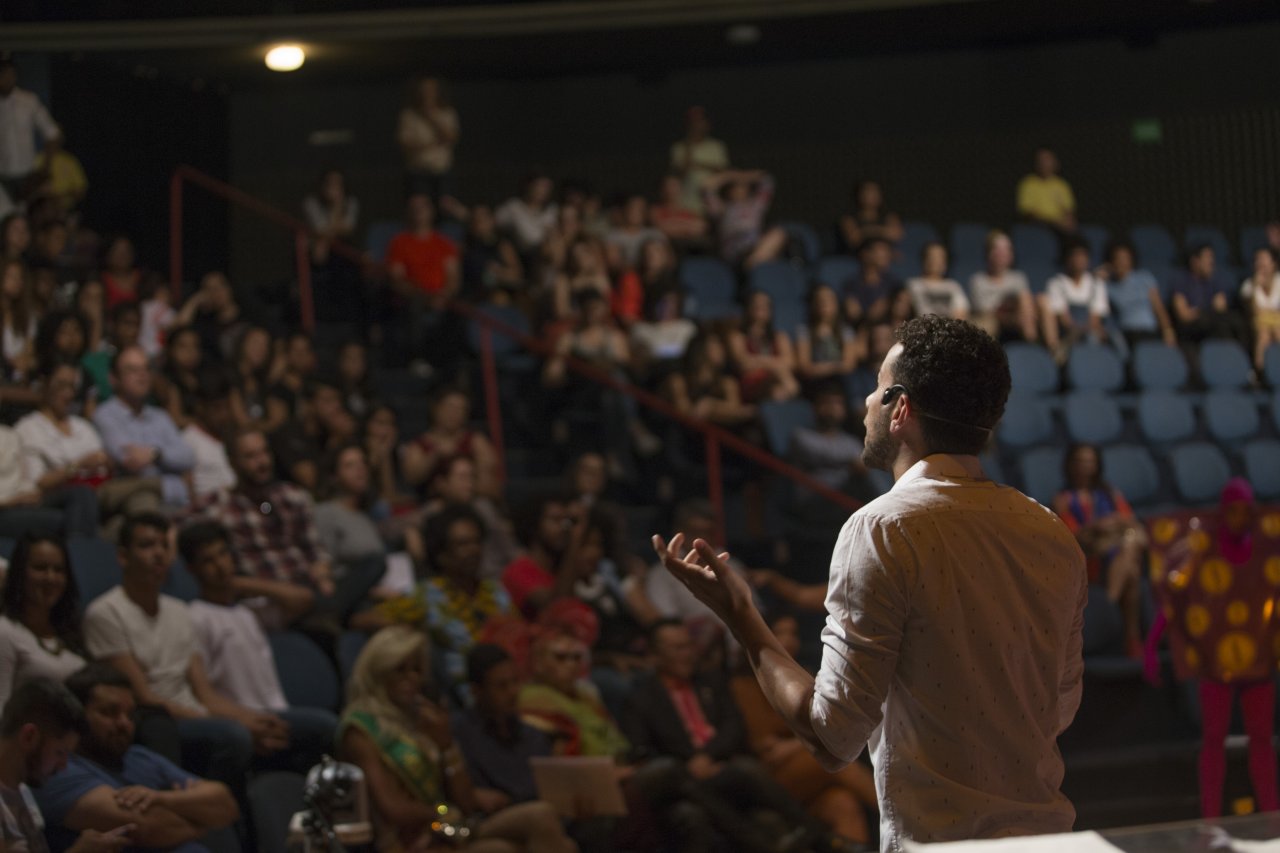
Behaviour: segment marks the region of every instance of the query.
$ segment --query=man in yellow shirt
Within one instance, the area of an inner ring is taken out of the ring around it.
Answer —
[[[1026,219],[1044,224],[1061,233],[1074,233],[1077,227],[1075,198],[1070,185],[1058,175],[1059,165],[1057,157],[1052,150],[1045,146],[1036,150],[1034,171],[1020,180],[1017,190],[1017,209],[1020,216]]]

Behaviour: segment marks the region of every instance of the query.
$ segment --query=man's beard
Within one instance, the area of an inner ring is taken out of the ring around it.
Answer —
[[[879,422],[873,425],[877,428],[868,430],[862,455],[862,461],[866,467],[891,472],[893,459],[896,454],[896,448],[890,433],[889,426],[891,418],[891,409],[884,409]]]

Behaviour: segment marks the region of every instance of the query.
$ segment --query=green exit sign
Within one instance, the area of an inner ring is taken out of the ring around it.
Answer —
[[[1163,129],[1160,119],[1146,118],[1148,119],[1135,119],[1132,124],[1131,131],[1132,141],[1137,144],[1158,144],[1162,142]]]

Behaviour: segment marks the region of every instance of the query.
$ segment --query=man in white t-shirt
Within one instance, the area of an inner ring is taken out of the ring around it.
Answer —
[[[1064,249],[1063,272],[1050,279],[1041,297],[1045,345],[1063,361],[1071,344],[1086,337],[1099,343],[1108,339],[1104,321],[1111,314],[1106,284],[1089,270],[1089,248],[1084,243],[1071,243]]]
[[[256,613],[240,600],[247,594],[267,598],[282,610],[310,608],[310,592],[289,584],[267,584],[255,579],[251,590],[245,590],[240,582],[251,580],[237,574],[228,533],[221,523],[200,520],[183,527],[178,536],[179,551],[200,587],[200,598],[187,605],[198,647],[212,689],[250,711],[271,715],[285,721],[289,735],[289,749],[281,756],[287,756],[289,767],[303,774],[331,749],[338,720],[332,711],[323,708],[291,707],[283,691],[270,642]],[[301,594],[307,601],[297,600]]]

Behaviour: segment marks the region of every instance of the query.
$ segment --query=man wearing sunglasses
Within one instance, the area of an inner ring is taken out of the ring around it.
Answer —
[[[864,463],[893,472],[895,487],[854,514],[843,526],[832,558],[822,665],[815,679],[787,654],[752,603],[750,588],[705,541],[653,540],[667,567],[723,619],[739,640],[767,697],[809,748],[831,770],[853,761],[867,744],[872,753],[881,808],[881,849],[900,850],[902,838],[931,842],[1069,831],[1075,810],[1060,791],[1064,767],[1055,740],[1075,716],[1081,693],[1081,636],[1086,589],[1085,559],[1070,532],[1051,512],[1015,490],[985,478],[978,458],[1002,414],[1011,383],[1006,357],[996,341],[966,322],[929,315],[903,324],[866,402]]]

